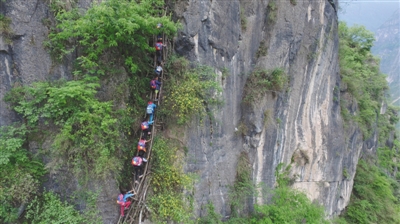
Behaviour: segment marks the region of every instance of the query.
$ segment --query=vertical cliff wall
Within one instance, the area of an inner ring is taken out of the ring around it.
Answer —
[[[213,66],[217,73],[222,73],[223,68],[228,68],[230,75],[225,79],[221,78],[220,82],[224,89],[223,96],[225,104],[217,109],[215,121],[206,121],[201,124],[195,120],[188,128],[186,138],[189,148],[186,171],[198,173],[200,180],[196,185],[195,198],[198,214],[202,215],[202,207],[210,201],[215,205],[218,211],[225,216],[229,216],[230,212],[228,192],[235,179],[237,162],[240,153],[244,151],[249,155],[252,165],[252,176],[254,183],[264,182],[271,187],[275,184],[274,172],[277,165],[283,163],[292,165],[291,174],[294,179],[294,187],[306,192],[310,198],[324,205],[328,216],[337,215],[347,204],[350,197],[356,165],[363,145],[359,132],[354,128],[345,133],[340,115],[340,79],[338,65],[338,48],[336,2],[324,1],[238,1],[201,1],[179,1],[175,6],[176,17],[183,23],[184,28],[176,40],[176,51],[192,60]],[[248,76],[255,67],[267,69],[283,68],[290,80],[288,89],[280,92],[271,92],[258,98],[255,105],[250,106],[241,103],[244,85]],[[235,131],[243,123],[248,129],[243,137]]]
[[[219,75],[219,80],[223,88],[224,104],[214,109],[215,119],[202,121],[194,120],[187,127],[184,137],[189,149],[186,160],[186,171],[198,174],[200,178],[195,185],[195,208],[198,215],[203,215],[203,205],[211,201],[223,216],[230,216],[229,188],[235,180],[238,157],[243,151],[250,157],[253,183],[265,183],[271,187],[275,184],[275,168],[279,163],[292,164],[291,175],[294,179],[293,186],[307,193],[310,198],[324,205],[329,216],[337,215],[349,201],[356,166],[361,148],[374,148],[374,139],[364,145],[358,130],[351,127],[345,132],[340,114],[340,81],[338,65],[338,50],[336,2],[324,1],[311,1],[231,0],[227,1],[209,0],[179,0],[173,5],[176,19],[183,23],[183,27],[175,41],[175,51],[193,61],[213,66]],[[10,44],[0,37],[0,125],[5,125],[17,120],[17,116],[9,110],[3,100],[4,94],[15,85],[28,84],[34,81],[71,77],[71,58],[60,64],[54,64],[42,44],[49,31],[46,20],[50,18],[48,6],[41,0],[31,1],[9,0],[1,3],[0,11],[12,19],[11,26],[13,33]],[[289,77],[288,87],[280,92],[273,92],[260,96],[255,105],[250,106],[241,103],[246,80],[255,67],[266,69],[282,68]],[[111,179],[106,183],[96,182],[92,188],[101,190],[98,206],[105,222],[113,222],[118,214],[115,203],[109,200],[118,193],[115,181]],[[49,178],[48,186],[58,191],[67,193],[81,186],[60,173]],[[243,137],[237,130],[243,125],[247,127]],[[81,7],[88,7],[89,1],[80,1]],[[230,73],[226,77],[221,74],[227,69]],[[258,204],[263,201],[254,199]]]

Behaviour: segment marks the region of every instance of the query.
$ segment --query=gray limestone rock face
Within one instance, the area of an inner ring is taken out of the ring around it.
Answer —
[[[291,175],[294,181],[293,187],[305,192],[311,200],[316,201],[325,206],[327,216],[331,217],[339,214],[349,202],[356,166],[363,146],[362,135],[356,127],[350,129],[345,132],[340,112],[340,80],[338,60],[338,20],[335,7],[336,1],[301,1],[294,5],[287,1],[264,1],[260,0],[246,1],[203,1],[189,0],[184,8],[176,9],[182,13],[176,16],[184,26],[176,41],[176,51],[190,59],[214,67],[218,75],[224,67],[229,70],[229,77],[220,80],[223,91],[222,96],[225,103],[215,110],[215,121],[194,121],[188,128],[186,138],[189,149],[185,171],[197,173],[201,179],[195,184],[195,208],[197,215],[202,216],[205,204],[212,202],[219,213],[228,218],[231,213],[230,209],[229,188],[235,182],[236,166],[241,151],[248,152],[252,165],[252,178],[254,183],[263,183],[272,188],[275,183],[275,169],[279,163],[292,164]],[[287,89],[280,92],[271,92],[256,99],[256,105],[241,104],[244,85],[248,76],[255,67],[270,70],[281,67],[290,79]],[[242,121],[248,129],[245,138],[235,133]],[[263,203],[262,197],[252,199],[255,203]],[[259,48],[266,54],[258,55]],[[271,114],[269,119],[265,114]]]

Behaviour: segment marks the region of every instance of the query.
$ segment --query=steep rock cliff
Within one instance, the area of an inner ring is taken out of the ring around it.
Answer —
[[[340,93],[340,83],[338,64],[337,18],[334,3],[329,1],[315,1],[305,2],[260,0],[241,1],[183,0],[174,4],[175,18],[182,22],[183,29],[175,40],[175,51],[191,60],[212,66],[219,75],[223,91],[224,104],[215,109],[215,120],[194,121],[188,126],[184,136],[189,149],[185,166],[187,171],[197,173],[200,177],[195,186],[195,209],[198,215],[202,215],[204,205],[211,201],[222,215],[230,216],[229,188],[235,180],[238,157],[243,151],[250,156],[253,183],[265,183],[271,187],[275,184],[275,168],[279,163],[292,164],[291,176],[295,178],[293,186],[306,192],[310,198],[324,205],[329,216],[337,215],[349,201],[356,165],[362,148],[373,148],[375,140],[365,145],[357,128],[350,128],[345,133],[339,109]],[[30,1],[15,0],[6,2],[0,1],[1,12],[12,19],[12,45],[0,38],[0,125],[6,125],[18,119],[2,100],[5,94],[12,86],[40,80],[71,78],[71,58],[60,64],[55,64],[42,45],[49,31],[44,19],[50,19],[48,6],[42,0]],[[260,97],[255,105],[248,106],[241,103],[244,86],[247,78],[255,67],[267,69],[283,68],[290,80],[288,88],[281,92],[272,92]],[[111,179],[107,183],[97,182],[91,189],[100,189],[99,208],[106,223],[114,222],[117,214],[117,209],[112,199],[118,192],[115,180]],[[66,195],[81,186],[61,173],[49,177],[48,187]],[[244,138],[236,130],[242,123],[247,127]],[[81,7],[87,8],[90,1],[80,1]],[[225,68],[229,70],[229,76],[223,77],[222,72]],[[253,202],[262,203],[254,197]],[[32,144],[32,150],[39,146]]]
[[[195,202],[197,214],[202,215],[202,206],[211,201],[223,216],[230,216],[229,196],[229,187],[234,183],[238,158],[242,151],[247,152],[252,163],[252,176],[254,183],[264,182],[271,187],[275,184],[274,171],[279,163],[292,164],[291,174],[294,179],[293,186],[305,192],[312,199],[324,205],[328,216],[338,215],[348,203],[353,185],[353,179],[359,155],[363,146],[362,137],[357,128],[351,128],[345,133],[340,113],[340,81],[338,60],[337,16],[333,2],[325,1],[299,2],[292,4],[288,1],[201,1],[192,0],[178,2],[175,6],[176,18],[183,22],[184,28],[176,40],[176,51],[192,60],[213,66],[220,75],[223,68],[228,68],[231,74],[225,79],[221,79],[225,104],[217,109],[215,121],[206,121],[201,124],[195,120],[188,128],[186,138],[189,149],[186,167],[187,171],[196,173],[202,178],[195,186]],[[247,77],[255,67],[267,69],[283,68],[290,80],[286,91],[269,93],[257,99],[255,105],[249,106],[241,103],[243,90]],[[235,132],[242,122],[247,128],[243,138]],[[257,198],[255,202],[262,203]]]

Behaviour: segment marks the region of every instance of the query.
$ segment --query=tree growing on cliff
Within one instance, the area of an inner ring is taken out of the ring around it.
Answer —
[[[81,69],[91,74],[105,74],[104,67],[116,58],[123,61],[126,67],[130,72],[134,73],[139,70],[140,65],[147,65],[149,57],[142,57],[155,51],[153,47],[149,44],[149,40],[160,31],[155,28],[158,23],[163,23],[163,32],[167,35],[173,35],[177,30],[177,25],[171,21],[170,16],[162,16],[164,0],[143,0],[139,1],[121,0],[108,0],[98,4],[94,3],[90,9],[82,15],[78,9],[74,9],[69,11],[62,10],[56,15],[57,23],[57,29],[50,33],[47,45],[51,50],[54,56],[61,60],[66,55],[78,49],[81,54],[77,59]]]

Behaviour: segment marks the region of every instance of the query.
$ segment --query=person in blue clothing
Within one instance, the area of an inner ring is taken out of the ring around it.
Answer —
[[[149,117],[149,120],[148,121],[152,123],[155,121],[153,121],[155,109],[157,107],[156,104],[155,104],[151,101],[149,101],[146,109],[146,113]]]
[[[129,193],[133,191],[130,191],[124,194],[121,192],[122,193],[118,195],[117,202],[120,206],[120,214],[123,218],[124,216],[124,210],[129,208],[130,204],[131,206],[131,201],[129,200],[128,199],[134,196],[134,193]]]

